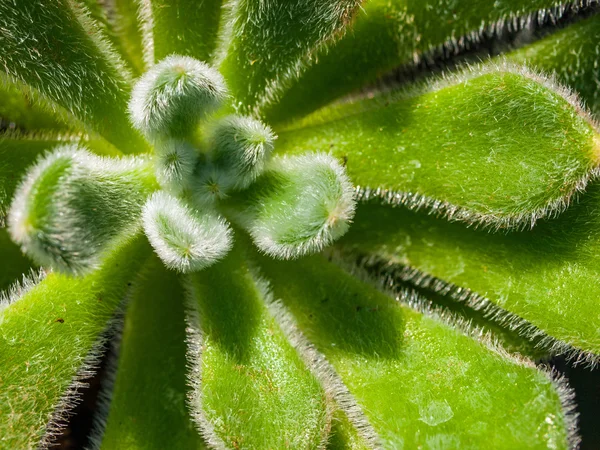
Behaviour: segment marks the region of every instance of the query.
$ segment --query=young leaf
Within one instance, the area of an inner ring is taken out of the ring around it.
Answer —
[[[62,420],[77,401],[76,389],[82,385],[82,381],[92,374],[106,339],[106,334],[127,291],[129,282],[137,272],[140,262],[149,253],[149,249],[142,239],[136,239],[112,253],[100,270],[84,278],[72,278],[66,275],[51,273],[38,285],[28,290],[22,298],[16,299],[0,313],[0,415],[0,444],[3,448],[18,449],[45,447],[51,442],[52,436],[60,429]]]
[[[115,386],[105,386],[105,402],[102,406],[107,417],[103,417],[94,439],[98,448],[107,449],[125,448],[130,449],[153,449],[160,450],[169,448],[194,449],[205,449],[206,447],[190,419],[186,403],[186,353],[184,312],[183,303],[184,293],[177,277],[173,272],[167,271],[158,258],[151,258],[134,284],[127,308],[126,317],[118,350],[118,364],[111,368]]]
[[[321,151],[329,150],[345,161],[350,178],[358,187],[360,199],[379,198],[385,203],[404,204],[414,209],[423,208],[455,220],[486,225],[492,228],[531,226],[538,218],[554,214],[568,204],[572,196],[583,189],[591,175],[597,172],[600,164],[600,136],[594,126],[573,98],[543,79],[518,68],[507,66],[482,66],[433,87],[425,93],[392,95],[326,109],[286,130],[279,131],[277,153],[296,154],[309,148]]]
[[[564,29],[556,32],[539,41],[507,55],[507,60],[519,63],[526,63],[530,66],[545,72],[554,74],[560,82],[577,91],[583,100],[596,117],[600,117],[600,85],[598,81],[598,65],[600,61],[600,15],[595,15],[571,25]]]
[[[158,142],[155,146],[155,170],[157,179],[162,188],[166,191],[177,195],[182,193],[185,189],[189,187],[192,180],[194,171],[198,162],[198,157],[197,150],[187,142],[178,140],[168,139]]]
[[[275,136],[270,128],[259,121],[248,117],[232,115],[220,120],[211,132],[210,138],[211,156],[211,162],[221,171],[225,172],[229,178],[233,180],[233,189],[244,189],[250,186],[264,170],[273,149]]]
[[[136,131],[131,128],[127,115],[127,101],[130,89],[125,69],[85,10],[70,0],[58,0],[50,2],[43,0],[33,0],[25,2],[11,0],[0,3],[0,62],[9,77],[30,86],[46,98],[68,110],[78,119],[88,125],[126,153],[147,151],[147,144]]]
[[[222,41],[221,55],[216,56],[223,60],[220,69],[227,79],[233,95],[242,113],[256,112],[263,104],[276,100],[285,85],[298,76],[303,71],[318,49],[323,48],[341,36],[357,11],[361,2],[357,0],[276,0],[258,2],[247,0],[231,2]]]
[[[505,29],[518,29],[533,23],[555,20],[567,10],[577,9],[579,4],[558,0],[505,0],[484,2],[443,0],[426,0],[410,3],[403,0],[371,0],[364,3],[359,11],[350,31],[334,44],[319,50],[314,56],[315,61],[287,91],[277,103],[273,103],[262,112],[270,123],[280,122],[305,115],[341,96],[353,92],[391,70],[442,54],[453,54],[477,42],[486,35],[495,34],[501,35]],[[563,7],[568,2],[570,9]]]
[[[156,253],[168,268],[185,273],[201,270],[213,264],[224,257],[230,251],[232,244],[231,231],[227,223],[215,212],[208,210],[200,212],[189,207],[179,199],[167,193],[160,191],[152,195],[143,207],[143,228],[150,242]]]
[[[66,136],[61,136],[57,134],[24,135],[15,133],[0,134],[0,226],[4,226],[9,205],[19,181],[23,176],[27,169],[35,160],[42,153],[60,144],[66,140],[67,142],[73,138]]]
[[[9,212],[8,223],[11,236],[34,261],[43,266],[50,266],[63,271],[79,273],[94,267],[103,258],[105,251],[124,238],[130,236],[138,230],[142,206],[149,195],[157,187],[152,167],[147,158],[133,157],[118,159],[108,159],[91,154],[74,144],[59,147],[42,157],[29,171],[17,189]]]
[[[582,353],[579,357],[593,362],[600,353],[600,317],[597,312],[600,287],[598,280],[598,266],[600,262],[600,184],[594,183],[578,202],[557,218],[540,221],[532,230],[503,234],[492,234],[434,218],[423,212],[410,211],[404,208],[386,208],[375,205],[361,205],[353,226],[341,245],[358,252],[372,254],[389,261],[415,268],[415,279],[418,283],[419,273],[434,277],[446,283],[449,291],[455,291],[470,304],[499,319],[504,326],[517,329],[526,336],[542,337],[554,353],[576,349]]]
[[[141,131],[148,137],[153,140],[172,137],[177,138],[186,138],[193,134],[199,120],[219,107],[227,96],[227,90],[224,79],[218,71],[206,64],[193,58],[176,55],[171,55],[154,66],[139,79],[134,88],[129,105],[131,119],[135,127]]]
[[[142,10],[142,16],[149,22],[148,26],[153,44],[152,53],[153,61],[157,62],[170,55],[175,54],[183,55],[206,61],[210,59],[216,46],[217,36],[223,0],[204,0],[200,2],[193,0],[178,0],[174,1],[160,0],[147,0],[139,3]]]
[[[565,396],[564,386],[553,383],[548,375],[539,371],[528,361],[510,357],[506,352],[464,334],[435,315],[423,314],[409,308],[350,276],[320,256],[291,262],[280,262],[261,257],[259,261],[265,275],[273,281],[273,293],[292,316],[296,326],[335,369],[333,389],[337,398],[354,399],[358,408],[349,416],[374,447],[393,448],[401,443],[407,448],[462,448],[466,447],[506,449],[519,448],[568,448],[573,419],[561,403],[561,395]]]
[[[318,252],[336,240],[346,232],[354,214],[355,203],[353,189],[342,166],[331,156],[322,153],[278,158],[272,161],[268,169],[253,187],[246,205],[247,209],[241,216],[241,222],[248,230],[259,249],[270,256],[282,259],[296,258],[308,254]]]
[[[321,387],[277,325],[265,303],[269,294],[243,261],[239,246],[223,261],[207,270],[190,275],[190,313],[188,321],[193,333],[189,338],[190,348],[190,362],[195,366],[190,376],[196,385],[191,404],[204,435],[210,445],[217,448],[321,448],[325,443],[330,425],[328,402]]]

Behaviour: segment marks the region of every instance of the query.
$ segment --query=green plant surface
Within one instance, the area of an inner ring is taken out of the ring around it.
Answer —
[[[187,411],[186,400],[188,389],[186,382],[186,364],[185,323],[182,287],[176,274],[165,269],[158,258],[153,257],[145,265],[132,287],[127,307],[127,312],[118,349],[118,359],[109,370],[116,371],[114,385],[105,387],[107,398],[105,406],[109,411],[101,438],[100,449],[155,449],[160,450],[172,447],[175,442],[180,449],[206,449],[205,445],[198,433]]]
[[[39,159],[21,183],[19,193],[15,196],[8,223],[12,237],[32,259],[41,265],[53,266],[62,271],[82,273],[96,267],[99,261],[120,241],[133,235],[140,228],[139,219],[145,200],[157,187],[149,159],[142,157],[129,157],[110,159],[97,156],[82,149],[76,144],[67,144],[56,148]],[[65,242],[64,235],[69,235],[69,241]]]
[[[595,15],[577,23],[573,24],[523,48],[510,53],[506,56],[507,60],[522,64],[526,63],[537,70],[554,74],[559,81],[577,92],[583,101],[596,117],[600,117],[600,85],[598,77],[598,66],[600,59],[600,17]]]
[[[28,273],[32,265],[31,261],[23,255],[19,247],[12,242],[5,228],[0,228],[0,247],[2,256],[0,259],[0,292],[6,290],[16,281],[21,279],[24,275]]]
[[[29,135],[21,135],[16,134],[3,135],[0,139],[0,225],[4,224],[9,203],[13,196],[15,190],[22,178],[26,170],[37,157],[44,152],[58,145],[61,141],[61,137],[57,134],[39,135],[41,136]]]
[[[40,98],[36,98],[32,93],[0,78],[0,121],[2,125],[10,129],[11,127],[16,128],[18,122],[20,131],[37,130],[63,130],[68,127],[62,117],[56,117],[56,108],[54,111],[50,105],[46,105]]]
[[[345,413],[341,409],[337,409],[334,414],[332,420],[332,427],[327,446],[327,450],[366,450],[370,448],[367,443],[358,433],[358,432]]]
[[[113,253],[100,270],[83,278],[73,278],[66,275],[50,274],[41,282],[0,312],[0,385],[0,446],[7,449],[30,448],[42,439],[42,445],[47,445],[63,414],[74,400],[75,389],[92,373],[106,338],[104,334],[108,329],[137,270],[143,257],[148,254],[148,246],[140,239],[135,239],[117,252]]]
[[[218,50],[217,60],[221,60],[220,70],[227,79],[233,95],[242,112],[252,112],[276,98],[284,86],[300,74],[307,63],[320,48],[325,48],[331,43],[340,38],[346,28],[360,8],[361,1],[355,0],[272,0],[261,2],[241,0],[230,4],[226,13],[228,22],[223,31],[224,48]]]
[[[405,265],[463,289],[468,289],[482,299],[472,298],[474,304],[490,303],[502,309],[497,315],[506,321],[503,325],[523,319],[553,339],[546,344],[558,351],[562,342],[580,351],[589,352],[588,357],[594,359],[600,351],[600,318],[597,307],[600,285],[597,278],[600,249],[600,184],[594,183],[579,201],[558,217],[541,221],[531,230],[502,234],[491,234],[481,230],[468,229],[459,224],[438,220],[422,212],[409,211],[403,208],[382,208],[375,205],[361,205],[350,233],[340,244],[359,252],[368,253],[399,264]],[[536,335],[536,330],[523,324],[521,332],[526,335]]]
[[[71,112],[77,119],[90,126],[125,153],[148,151],[147,143],[128,124],[126,104],[130,90],[130,78],[118,56],[113,52],[100,31],[86,16],[82,8],[67,0],[59,0],[49,3],[43,0],[34,0],[26,2],[8,1],[0,3],[0,46],[3,50],[0,54],[0,63],[5,69],[8,77],[24,83],[37,91],[44,97]]]
[[[222,262],[206,270],[189,275],[190,312],[188,322],[195,330],[191,337],[191,363],[196,366],[192,371],[196,391],[190,404],[210,446],[220,448],[320,448],[326,442],[331,420],[328,401],[322,388],[283,333],[267,306],[269,294],[262,281],[254,275],[243,258],[244,254],[238,249],[229,254]]]
[[[127,65],[127,66],[136,76],[143,72],[145,66],[143,58],[143,45],[140,32],[141,25],[138,20],[138,4],[136,0],[112,0],[109,2],[102,0],[80,0],[87,7],[89,15],[106,36],[110,43]]]
[[[592,172],[598,169],[600,158],[600,140],[598,132],[578,107],[542,80],[510,67],[488,68],[483,67],[448,81],[423,93],[394,95],[362,100],[320,111],[292,126],[280,130],[276,153],[292,154],[308,150],[329,151],[344,161],[350,177],[363,199],[380,198],[383,202],[427,209],[455,220],[486,225],[494,228],[531,226],[537,218],[554,214],[569,203],[571,196],[584,188]]]
[[[422,273],[410,267],[395,263],[385,258],[380,258],[371,254],[362,255],[357,258],[353,251],[346,253],[338,248],[330,252],[330,258],[343,267],[348,267],[363,274],[368,282],[391,297],[405,299],[405,302],[416,308],[430,310],[450,321],[462,326],[463,325],[481,336],[487,336],[511,353],[524,356],[534,361],[546,360],[549,356],[549,348],[545,345],[541,337],[523,336],[521,330],[508,327],[499,321],[484,308],[475,308],[464,301],[469,292],[458,292],[452,291],[451,296],[444,290],[449,287],[444,282]]]
[[[500,32],[505,28],[517,27],[540,15],[542,17],[551,9],[567,2],[555,0],[501,0],[497,1],[475,0],[456,2],[452,0],[427,0],[411,2],[404,0],[371,0],[363,4],[349,30],[341,40],[315,53],[314,62],[297,81],[289,86],[278,101],[266,106],[262,112],[271,123],[284,121],[310,113],[320,107],[373,81],[379,76],[399,66],[412,64],[422,58],[427,58],[447,50],[451,52],[464,47],[470,42],[477,42],[485,32]]]
[[[154,0],[150,2],[141,2],[142,18],[151,18],[152,22],[151,27],[147,32],[152,33],[151,39],[153,43],[152,48],[146,51],[152,50],[154,61],[157,62],[172,54],[187,55],[205,61],[209,60],[216,46],[223,0],[202,0],[201,8],[197,3],[184,0],[169,1],[165,0]],[[146,11],[147,7],[152,10]]]
[[[115,349],[95,415],[95,431],[86,435],[92,448],[338,449],[577,448],[579,442],[574,394],[562,377],[539,361],[559,354],[595,365],[600,355],[600,317],[597,312],[600,208],[600,132],[590,113],[560,82],[595,102],[597,63],[594,21],[600,7],[549,0],[427,0],[409,3],[403,0],[228,0],[7,0],[0,3],[0,81],[7,83],[0,99],[0,155],[0,289],[21,278],[0,295],[0,450],[49,448],[78,401],[76,390],[94,373],[107,345]],[[391,74],[409,69],[429,73],[428,60],[453,69],[456,55],[480,40],[502,49],[517,29],[528,26],[525,39],[544,38],[495,61],[463,67],[418,85],[390,86]]]
[[[334,368],[339,378],[356,400],[364,416],[355,418],[355,423],[369,423],[375,435],[370,438],[385,448],[395,448],[399,445],[409,448],[568,448],[566,419],[559,396],[548,376],[536,370],[532,363],[508,357],[500,351],[470,337],[433,315],[419,313],[362,283],[318,255],[309,259],[283,263],[261,258],[261,266],[266,277],[272,281],[273,293],[291,313],[299,329]]]

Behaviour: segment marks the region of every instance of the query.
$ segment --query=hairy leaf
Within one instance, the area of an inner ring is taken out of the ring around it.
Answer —
[[[21,280],[22,276],[26,276],[32,266],[31,261],[22,254],[19,247],[11,241],[10,237],[6,229],[0,227],[0,258],[0,290],[6,290],[12,284]]]
[[[346,162],[346,168],[362,199],[378,198],[387,203],[408,205],[413,208],[423,207],[456,220],[487,225],[493,228],[532,225],[537,218],[553,214],[565,206],[573,195],[584,188],[590,176],[600,166],[600,139],[597,131],[572,99],[543,80],[516,68],[484,66],[433,87],[425,93],[385,96],[336,107],[319,112],[289,129],[280,131],[277,153],[298,153],[310,149],[330,152]]]
[[[127,104],[130,88],[125,69],[102,35],[98,25],[87,16],[85,11],[72,0],[58,0],[50,2],[39,0],[26,1],[8,0],[0,4],[0,61],[8,76],[30,86],[46,98],[63,107],[126,153],[147,151],[147,144],[130,125],[127,116]]]
[[[38,160],[29,170],[19,186],[12,202],[8,218],[9,230],[14,241],[20,244],[25,252],[40,265],[49,266],[66,272],[83,273],[97,266],[107,252],[120,241],[133,235],[140,227],[139,219],[146,199],[157,186],[149,161],[143,157],[130,157],[114,160],[97,156],[87,152],[75,144],[59,146]]]
[[[466,229],[464,225],[436,219],[422,212],[414,212],[401,208],[386,208],[374,205],[361,205],[353,227],[341,244],[356,251],[372,254],[390,261],[412,267],[422,273],[440,279],[472,305],[481,308],[500,319],[504,325],[518,328],[525,336],[550,336],[546,343],[557,352],[574,347],[593,361],[600,352],[600,333],[598,265],[600,261],[600,184],[594,183],[578,202],[557,218],[540,221],[532,230],[502,234],[490,234],[482,230]]]
[[[275,100],[285,85],[298,76],[303,70],[316,51],[339,37],[351,21],[361,2],[357,0],[271,0],[263,1],[239,0],[230,3],[223,35],[222,54],[216,57],[222,59],[221,70],[226,77],[230,88],[239,108],[244,112],[254,112],[264,104]]]
[[[17,186],[27,169],[29,165],[33,163],[38,156],[44,152],[66,141],[74,140],[75,138],[67,135],[63,136],[55,133],[25,135],[17,133],[7,133],[0,136],[0,226],[4,226],[9,205]]]
[[[587,19],[569,26],[548,36],[548,37],[507,55],[506,59],[519,63],[526,63],[532,67],[545,72],[555,74],[558,80],[578,92],[584,101],[596,117],[600,117],[600,82],[598,72],[600,61],[600,15],[594,15]]]
[[[281,157],[272,161],[268,169],[252,188],[242,205],[246,209],[239,215],[239,220],[251,235],[254,242],[261,251],[273,257],[283,259],[295,258],[320,251],[343,235],[348,229],[354,213],[355,203],[352,186],[344,170],[336,160],[327,154],[314,153],[290,157]],[[240,208],[234,205],[232,209]]]
[[[315,54],[315,62],[282,97],[280,101],[264,111],[271,123],[307,114],[337,98],[356,90],[392,69],[446,52],[451,54],[476,42],[487,34],[500,34],[506,29],[517,29],[529,23],[559,16],[565,9],[558,6],[569,2],[557,0],[513,0],[479,1],[429,0],[410,2],[403,0],[370,0],[363,5],[351,29],[335,44]]]
[[[196,412],[196,417],[209,444],[218,448],[318,448],[324,444],[330,426],[327,400],[321,387],[277,325],[266,304],[269,294],[260,281],[253,275],[244,261],[240,248],[235,248],[223,262],[203,271],[190,275],[190,305],[192,309],[188,323],[197,330],[190,338],[191,363],[196,365],[190,376],[197,385],[191,403]]]
[[[141,33],[141,25],[138,19],[138,9],[137,0],[80,0],[88,7],[91,18],[98,22],[107,38],[119,54],[127,64],[127,68],[131,70],[135,75],[141,74],[145,67],[143,56],[143,47]]]
[[[46,446],[54,433],[59,430],[61,421],[76,402],[76,389],[81,386],[81,381],[92,374],[105,341],[105,334],[109,328],[141,260],[150,252],[143,239],[136,239],[112,254],[102,269],[84,278],[72,278],[66,275],[50,274],[38,285],[29,290],[0,313],[0,418],[0,447],[14,449],[36,448],[40,442]]]
[[[184,293],[177,277],[173,272],[167,271],[157,258],[152,258],[134,283],[128,306],[120,344],[118,348],[118,359],[110,369],[114,378],[114,386],[106,386],[106,402],[103,406],[108,414],[104,425],[96,437],[102,449],[153,449],[160,450],[168,448],[195,449],[205,449],[206,447],[197,432],[186,407],[186,355],[184,309],[183,305]]]
[[[63,130],[76,127],[71,123],[67,124],[68,118],[51,105],[44,103],[42,99],[37,96],[31,91],[29,91],[6,80],[3,81],[0,74],[0,128],[6,128],[9,130],[30,131],[49,130]]]
[[[555,385],[547,376],[527,361],[513,358],[501,350],[476,340],[432,315],[417,312],[359,281],[319,256],[292,262],[275,262],[262,257],[260,263],[266,276],[273,281],[273,293],[290,312],[299,329],[334,368],[334,395],[348,405],[355,399],[356,407],[349,416],[373,444],[386,448],[396,448],[400,443],[406,448],[513,448],[567,448],[570,420],[562,406],[560,396],[564,387]]]
[[[152,23],[147,25],[153,44],[153,56],[155,63],[172,54],[190,56],[203,61],[208,61],[213,54],[217,43],[217,34],[221,18],[222,0],[144,0],[140,2],[144,18]]]
[[[328,442],[327,450],[366,450],[370,448],[366,441],[359,435],[355,427],[349,420],[347,416],[343,410],[339,409],[335,411],[333,418],[332,427]]]

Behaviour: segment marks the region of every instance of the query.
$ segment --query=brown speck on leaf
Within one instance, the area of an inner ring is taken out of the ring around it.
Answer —
[[[64,323],[64,319],[62,318],[57,318],[54,322]]]

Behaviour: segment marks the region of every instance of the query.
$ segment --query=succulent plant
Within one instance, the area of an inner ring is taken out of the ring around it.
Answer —
[[[1,123],[0,166],[0,344],[0,449],[51,447],[81,395],[81,389],[111,351],[88,447],[106,449],[168,448],[331,449],[575,448],[579,443],[573,393],[566,380],[543,361],[561,353],[576,362],[595,366],[600,352],[600,316],[598,312],[600,240],[600,129],[595,119],[600,111],[600,20],[594,2],[562,3],[556,0],[451,1],[263,0],[110,0],[0,1]],[[483,41],[503,43],[501,55],[410,84],[400,75],[424,62],[450,59]],[[524,42],[508,44],[518,31]]]

